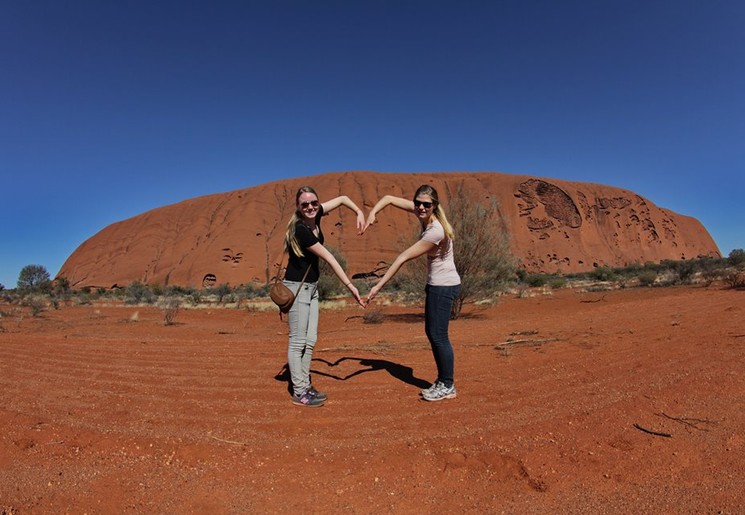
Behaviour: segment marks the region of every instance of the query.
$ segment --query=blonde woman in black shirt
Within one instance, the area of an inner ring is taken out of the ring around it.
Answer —
[[[355,212],[358,234],[362,234],[365,223],[364,213],[348,197],[343,195],[321,203],[315,189],[305,185],[296,192],[296,209],[287,226],[283,245],[289,256],[284,282],[290,290],[297,293],[295,301],[288,314],[289,330],[288,362],[293,388],[292,402],[297,405],[309,407],[321,407],[327,399],[326,394],[316,390],[311,383],[310,372],[312,353],[317,340],[319,312],[319,297],[317,287],[320,259],[326,261],[357,302],[365,307],[358,291],[335,258],[324,246],[324,237],[321,228],[321,217],[339,207],[344,206]]]

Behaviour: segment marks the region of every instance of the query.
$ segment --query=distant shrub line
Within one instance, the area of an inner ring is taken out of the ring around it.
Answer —
[[[716,281],[721,281],[733,288],[743,288],[742,279],[745,268],[745,252],[741,249],[734,249],[728,258],[703,257],[689,260],[664,260],[658,263],[633,264],[623,267],[614,267],[600,266],[589,272],[566,274],[531,274],[519,269],[517,275],[518,282],[534,287],[548,286],[558,288],[577,282],[600,282],[611,283],[620,287],[645,286],[668,286],[692,284],[710,285]]]
[[[462,278],[468,289],[452,317],[456,318],[465,299],[475,303],[493,301],[505,291],[515,290],[521,295],[531,288],[544,288],[557,289],[588,284],[595,288],[660,287],[679,285],[700,284],[708,286],[715,282],[720,282],[732,289],[745,289],[745,250],[734,249],[727,258],[704,257],[690,260],[664,260],[658,263],[635,264],[616,268],[601,266],[585,273],[555,274],[532,273],[514,267],[514,260],[506,252],[506,240],[493,240],[481,244],[495,251],[495,258],[488,262],[488,266],[479,268],[478,263],[464,260]],[[0,302],[27,307],[34,318],[50,308],[59,309],[61,305],[83,305],[106,299],[116,300],[132,305],[157,305],[163,310],[165,325],[172,325],[181,307],[205,304],[251,308],[251,303],[244,307],[244,302],[259,299],[269,301],[267,284],[242,284],[233,287],[227,284],[219,284],[209,288],[198,289],[192,286],[146,284],[135,281],[125,287],[108,289],[86,287],[76,290],[72,289],[68,280],[61,276],[50,282],[46,270],[38,265],[29,265],[22,270],[17,290],[8,290],[0,284]],[[411,263],[386,286],[385,291],[395,297],[394,302],[405,303],[424,299],[424,270],[420,263]],[[347,291],[330,270],[322,268],[322,277],[319,283],[319,294],[321,301],[348,296]],[[364,278],[352,280],[364,297],[378,279],[377,275],[366,274]],[[471,221],[467,216],[468,210],[462,207],[464,215],[455,210],[454,222],[467,226]],[[382,318],[378,310],[367,314],[364,323],[380,323]],[[330,249],[345,270],[347,260],[335,249]],[[462,260],[474,259],[473,252]]]

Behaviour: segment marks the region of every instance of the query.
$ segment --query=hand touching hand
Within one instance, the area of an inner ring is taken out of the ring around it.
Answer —
[[[370,212],[367,219],[366,223],[364,225],[362,232],[364,233],[367,229],[370,226],[375,223],[376,219],[376,215],[372,212]]]
[[[382,288],[377,283],[369,292],[365,302],[365,306],[369,305],[369,304],[374,298],[380,290]]]
[[[359,211],[357,214],[356,226],[358,231],[358,235],[362,235],[364,232],[366,228],[365,220],[364,215],[362,211]]]
[[[348,287],[348,288],[357,302],[361,307],[365,308],[367,304],[360,296],[358,289],[351,283],[350,283]]]

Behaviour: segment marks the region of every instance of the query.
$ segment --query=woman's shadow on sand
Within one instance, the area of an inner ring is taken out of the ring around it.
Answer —
[[[381,371],[386,371],[393,377],[403,382],[421,389],[426,388],[430,386],[430,382],[415,376],[412,368],[386,360],[369,358],[349,357],[343,357],[333,362],[320,358],[313,358],[312,362],[322,363],[330,367],[336,367],[341,363],[345,361],[354,361],[358,362],[360,367],[364,367],[344,376],[337,375],[330,373],[312,369],[311,373],[341,381],[345,381],[351,378],[364,373]],[[292,393],[292,383],[288,365],[286,362],[281,371],[275,376],[275,380],[287,382],[288,392]]]

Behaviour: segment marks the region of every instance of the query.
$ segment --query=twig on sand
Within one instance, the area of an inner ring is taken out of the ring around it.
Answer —
[[[249,445],[248,443],[229,440],[224,439],[213,436],[211,436],[211,438],[216,440],[222,442],[235,445]]]
[[[534,330],[515,331],[511,333],[510,332],[510,336],[523,336],[539,334],[537,333],[540,331],[532,329]]]
[[[581,303],[596,303],[604,300],[606,295],[604,295],[598,299],[592,300],[580,300]]]
[[[512,345],[533,345],[537,346],[547,342],[558,341],[560,338],[549,338],[545,339],[527,339],[509,340],[496,344],[494,348],[498,349]]]
[[[645,428],[640,425],[634,422],[633,426],[641,431],[652,435],[670,438],[673,435],[669,433],[660,432],[652,430]]]
[[[675,417],[665,414],[663,411],[656,415],[667,418],[671,420],[679,422],[689,427],[702,431],[710,431],[706,428],[699,427],[697,424],[703,424],[716,425],[716,422],[705,419],[701,419],[682,417]]]

